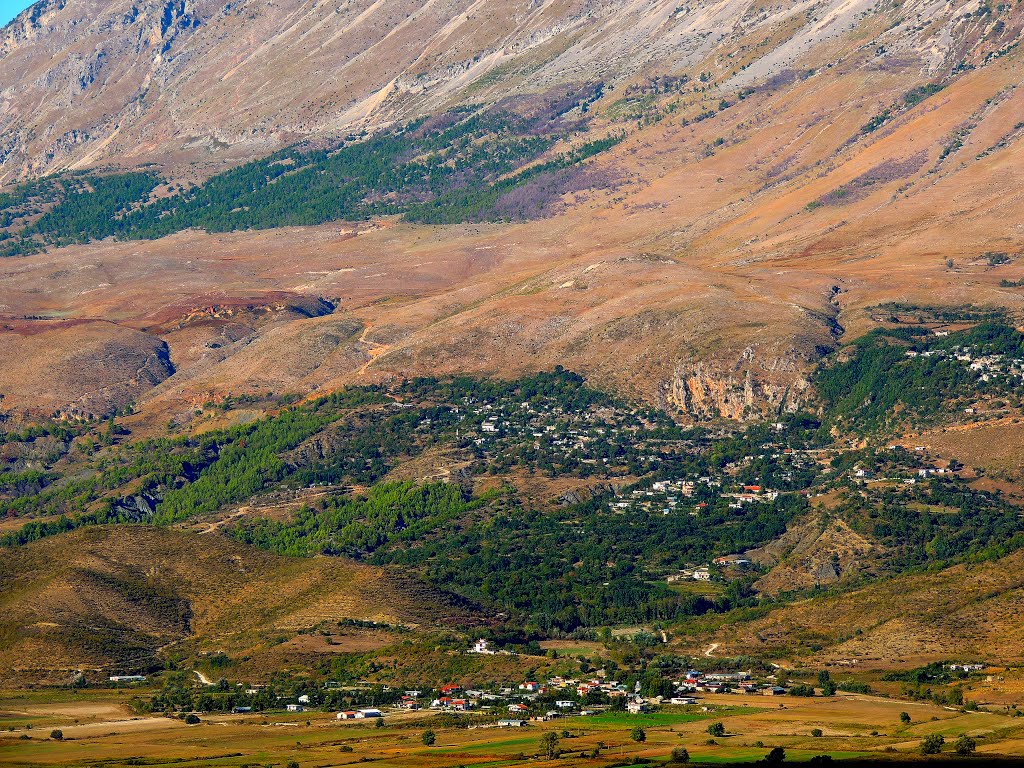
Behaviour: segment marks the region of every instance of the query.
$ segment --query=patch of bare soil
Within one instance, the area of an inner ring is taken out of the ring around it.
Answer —
[[[314,633],[297,635],[280,646],[284,650],[312,654],[351,653],[373,651],[392,644],[400,639],[398,635],[384,631],[365,629],[341,629],[329,631],[329,634]]]
[[[1009,473],[1016,474],[1024,464],[1024,424],[1017,417],[992,423],[970,423],[940,431],[926,432],[915,438],[934,452],[969,465],[995,471],[1000,474]]]

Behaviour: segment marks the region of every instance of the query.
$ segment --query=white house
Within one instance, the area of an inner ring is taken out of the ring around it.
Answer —
[[[303,706],[299,704],[287,704],[285,709],[289,712],[303,712],[305,711]]]
[[[489,642],[485,639],[479,639],[469,651],[471,653],[490,655],[494,655],[495,651],[489,647]]]
[[[368,708],[366,709],[361,709],[356,712],[355,717],[357,719],[382,718],[384,716],[381,710],[374,708]]]

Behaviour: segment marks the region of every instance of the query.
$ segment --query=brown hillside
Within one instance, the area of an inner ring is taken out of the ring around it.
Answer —
[[[1024,635],[1019,619],[1024,607],[1024,554],[1018,552],[997,561],[951,567],[936,573],[909,575],[884,580],[838,596],[807,599],[776,609],[763,618],[722,628],[714,638],[721,644],[718,654],[753,654],[806,660],[809,655],[817,661],[854,663],[871,667],[908,666],[938,660],[975,659],[997,664],[1021,663]]]
[[[339,558],[287,559],[237,544],[220,536],[141,527],[83,529],[4,553],[0,569],[0,669],[6,670],[4,682],[24,682],[26,678],[64,680],[76,669],[114,671],[147,666],[159,651],[184,642],[193,650],[256,650],[265,647],[268,632],[290,636],[296,629],[350,618],[413,626],[441,626],[475,621],[472,611],[450,597],[393,571],[359,565]]]

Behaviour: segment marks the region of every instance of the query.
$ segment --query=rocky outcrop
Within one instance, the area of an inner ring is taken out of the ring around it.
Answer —
[[[106,417],[131,405],[144,393],[171,376],[175,371],[170,359],[168,345],[162,341],[148,336],[126,343],[120,340],[109,342],[83,359],[73,356],[67,363],[69,372],[89,368],[86,381],[79,384],[84,393],[76,400],[57,410],[59,414],[75,417]]]
[[[667,405],[685,415],[698,419],[721,417],[736,420],[753,420],[780,413],[795,412],[806,404],[810,395],[810,385],[793,359],[772,358],[759,365],[753,351],[748,347],[737,363],[730,366],[717,361],[698,361],[692,365],[682,364],[677,366],[671,378],[664,386],[664,398]]]
[[[615,488],[612,484],[604,483],[598,483],[598,484],[567,489],[560,495],[558,500],[560,504],[567,505],[573,505],[583,503],[595,497],[614,492]]]
[[[6,55],[17,46],[26,44],[46,34],[58,15],[67,5],[68,0],[40,0],[31,6],[0,31],[0,56]]]
[[[145,493],[123,497],[112,504],[113,511],[124,519],[131,522],[145,522],[151,520],[156,511],[156,507],[159,500],[155,497]]]
[[[174,308],[182,314],[166,325],[167,329],[179,329],[193,324],[211,321],[236,320],[255,326],[270,321],[283,319],[320,317],[331,314],[336,306],[325,298],[299,295],[283,296],[266,300],[241,299],[231,300],[223,299],[206,303],[197,303],[193,306]]]
[[[874,555],[881,554],[881,546],[852,530],[844,520],[821,513],[816,513],[808,517],[790,524],[785,534],[761,548],[747,552],[746,556],[759,565],[770,568],[769,572],[755,583],[755,587],[764,594],[774,595],[782,592],[828,584],[862,573],[870,567]]]

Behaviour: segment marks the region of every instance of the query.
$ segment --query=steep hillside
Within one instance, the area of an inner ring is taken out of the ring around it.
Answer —
[[[297,630],[325,622],[353,619],[411,626],[435,627],[476,621],[472,608],[397,572],[335,559],[296,560],[283,558],[237,544],[222,537],[143,527],[91,528],[5,552],[0,565],[0,638],[0,668],[5,670],[3,682],[23,684],[28,678],[67,682],[75,670],[116,671],[145,668],[157,662],[163,650],[243,651],[257,657],[273,645],[271,637],[288,638]]]
[[[0,391],[14,395],[6,405],[46,415],[61,412],[73,417],[126,410],[143,394],[173,374],[174,368],[170,361],[167,344],[155,336],[104,321],[84,320],[80,322],[7,322],[0,336],[0,353],[6,362],[0,374]],[[26,398],[20,401],[17,393]]]
[[[995,11],[974,1],[953,4],[825,1],[776,6],[742,0],[685,4],[656,0],[625,3],[553,2],[523,6],[501,0],[429,2],[355,0],[338,5],[307,0],[220,2],[213,0],[41,0],[5,28],[0,39],[0,129],[5,137],[0,153],[0,180],[102,162],[125,164],[244,158],[308,137],[337,133],[437,111],[450,104],[581,81],[624,83],[641,76],[708,72],[731,87],[791,79],[795,69],[828,65],[838,54],[877,71],[915,69],[932,78],[960,65],[978,63],[1016,43],[1020,32],[1019,13],[1005,5]]]
[[[63,177],[75,205],[38,225],[39,209],[1,197],[4,250],[28,236],[27,256],[4,260],[0,312],[10,335],[2,345],[45,378],[19,374],[0,381],[5,407],[14,415],[109,414],[133,401],[139,430],[187,421],[197,405],[230,394],[306,392],[424,372],[523,373],[562,364],[686,418],[753,418],[807,405],[807,374],[837,342],[873,328],[878,304],[1002,306],[1019,313],[1024,239],[1015,221],[1022,194],[1019,6],[813,2],[785,8],[744,2],[547,4],[511,12],[501,3],[328,5],[291,2],[128,4],[55,1],[37,4],[5,29],[0,64],[1,179],[70,168],[148,167],[142,198],[102,197],[93,176]],[[500,128],[489,134],[507,167],[480,153],[444,187],[434,177],[452,172],[440,156],[372,155],[405,181],[397,186],[361,181],[342,203],[324,191],[320,169],[347,178],[335,151],[343,140],[359,156],[364,127],[383,145],[413,117],[432,114],[424,133],[449,125],[446,110],[477,117],[499,103],[525,114],[542,114],[568,88],[593,94],[535,135],[528,120],[519,138]],[[583,178],[517,186],[501,205],[481,208],[471,197],[513,186],[592,138],[626,136],[569,171]],[[114,344],[128,374],[79,376],[82,358],[102,360]],[[311,301],[330,310],[224,313],[218,307],[273,307]],[[298,149],[224,176],[224,170],[312,137]],[[280,225],[348,217],[371,220],[287,228]],[[286,207],[274,183],[298,177],[318,183],[289,182]],[[92,234],[139,240],[87,242]],[[270,194],[247,196],[250,180]],[[402,174],[432,169],[417,182]]]
[[[826,517],[820,514],[814,514],[789,526],[786,533],[765,547],[745,553],[756,563],[771,570],[754,584],[764,594],[775,594],[796,589],[808,589],[820,584],[829,584],[852,574],[862,575],[875,559],[884,558],[884,551],[878,544],[851,530],[849,525],[840,519]]]

